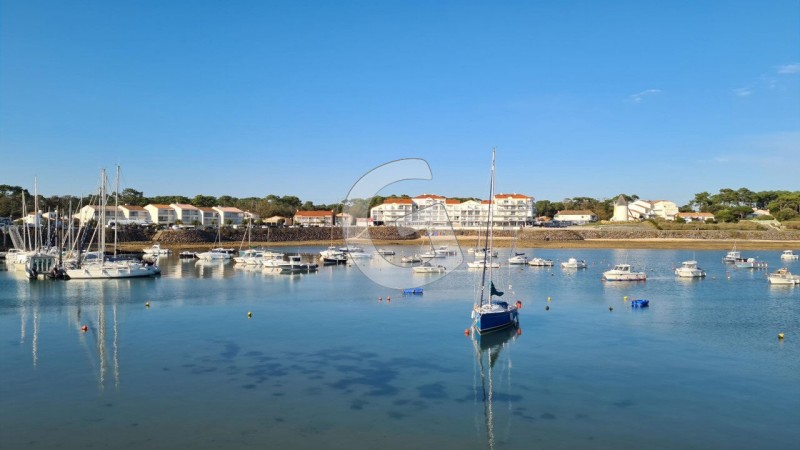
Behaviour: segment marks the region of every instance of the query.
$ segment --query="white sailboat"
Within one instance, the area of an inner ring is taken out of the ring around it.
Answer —
[[[105,256],[106,244],[106,228],[103,222],[107,204],[106,188],[107,180],[105,168],[101,172],[100,200],[101,204],[100,219],[97,224],[99,230],[97,234],[98,240],[99,257],[93,262],[82,261],[79,257],[75,262],[76,266],[64,269],[69,279],[108,279],[150,277],[160,274],[160,269],[157,263],[150,265],[140,261],[109,259]],[[119,179],[119,168],[117,168],[117,179]],[[116,244],[116,226],[114,230]]]

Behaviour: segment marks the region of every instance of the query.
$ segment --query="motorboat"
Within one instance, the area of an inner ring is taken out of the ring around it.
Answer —
[[[245,265],[261,265],[263,258],[263,251],[254,249],[248,249],[240,251],[239,256],[233,257],[234,262],[238,264]]]
[[[395,251],[391,250],[383,249],[378,248],[376,252],[378,255],[385,256],[391,256],[395,255]]]
[[[788,268],[782,268],[768,275],[768,279],[769,283],[773,284],[786,285],[800,285],[800,275],[794,275],[790,272]]]
[[[610,270],[604,272],[602,279],[606,281],[646,281],[646,272],[635,272],[630,264],[617,264]]]
[[[794,254],[792,250],[784,250],[782,254],[781,255],[781,260],[784,261],[796,261],[800,259],[800,255],[796,254]]]
[[[476,249],[474,252],[475,258],[482,258],[487,255],[486,254],[486,249]],[[495,258],[499,255],[498,254],[497,250],[490,250],[489,253],[490,257]]]
[[[566,261],[560,263],[561,267],[565,269],[576,269],[587,268],[587,264],[585,260],[579,260],[575,258],[571,257]]]
[[[422,257],[421,259],[420,255],[414,254],[416,255],[410,255],[401,257],[401,262],[404,263],[417,263],[422,262]]]
[[[768,269],[768,263],[764,261],[758,261],[754,258],[750,257],[743,261],[738,261],[734,264],[737,268],[746,269]]]
[[[468,268],[472,269],[493,268],[500,268],[500,263],[482,259],[471,262],[468,262],[467,265]]]
[[[179,253],[179,258],[182,259],[192,259],[197,258],[197,253],[195,252],[187,251],[183,251]]]
[[[206,261],[226,261],[231,259],[233,253],[232,249],[214,248],[206,252],[197,253],[198,259]]]
[[[524,253],[515,253],[508,259],[508,263],[514,265],[523,265],[528,263],[528,259],[526,254]]]
[[[546,259],[538,257],[534,257],[528,261],[528,265],[530,266],[541,267],[551,267],[555,264],[554,263],[551,259]]]
[[[414,266],[412,269],[414,273],[444,273],[447,269],[441,265],[433,265],[428,262],[426,262],[418,266]]]
[[[162,248],[159,243],[155,243],[150,247],[144,248],[143,251],[145,255],[158,256],[165,256],[171,254],[171,250],[167,248]]]
[[[736,250],[735,245],[734,248],[730,251],[722,258],[722,262],[725,263],[735,264],[736,262],[746,261],[746,259],[742,257],[741,252]]]
[[[288,260],[278,265],[278,267],[282,273],[296,273],[316,271],[319,265],[315,264],[302,263],[301,256],[299,255],[289,255]]]
[[[706,272],[698,267],[698,262],[694,260],[690,260],[688,261],[684,261],[680,267],[675,268],[674,272],[676,276],[684,278],[701,278],[706,276]]]
[[[454,256],[458,255],[458,252],[455,250],[449,249],[448,246],[438,246],[438,247],[434,249],[434,254],[435,253],[437,257],[441,257]]]

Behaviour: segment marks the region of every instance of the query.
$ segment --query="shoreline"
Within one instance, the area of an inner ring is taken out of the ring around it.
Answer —
[[[578,240],[517,240],[516,247],[520,248],[609,249],[662,249],[729,250],[735,247],[741,250],[773,250],[800,249],[800,240],[752,240],[668,238],[610,239],[597,238]],[[241,248],[254,247],[277,248],[318,246],[325,247],[332,245],[339,247],[345,246],[345,242],[341,240],[307,240],[309,241],[259,242],[254,241]],[[242,242],[226,241],[219,245],[212,243],[161,243],[162,247],[173,251],[209,249],[213,247],[239,248]],[[419,238],[408,240],[373,240],[374,246],[422,246],[427,240]],[[140,252],[154,244],[150,241],[118,243],[119,250]],[[461,247],[479,247],[477,237],[460,236],[457,241]],[[511,248],[515,239],[508,237],[498,237],[493,240],[496,248]],[[445,239],[433,237],[434,245],[454,245],[452,238]]]

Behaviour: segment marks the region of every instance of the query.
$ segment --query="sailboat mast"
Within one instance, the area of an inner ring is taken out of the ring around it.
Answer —
[[[487,219],[487,225],[486,244],[484,252],[480,301],[479,305],[483,305],[487,268],[490,264],[493,247],[493,202],[494,182],[495,160],[495,148],[492,151],[492,160],[490,182],[489,209]],[[489,267],[489,277],[491,281],[491,267]],[[489,296],[489,301],[491,301],[491,290]]]
[[[119,227],[119,221],[118,217],[119,209],[119,194],[120,172],[120,167],[121,166],[117,165],[116,170],[116,177],[115,200],[114,227],[114,256],[118,255],[117,254],[117,249],[118,245],[117,238],[117,231]]]

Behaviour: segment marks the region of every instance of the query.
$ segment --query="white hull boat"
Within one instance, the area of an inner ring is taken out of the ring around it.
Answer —
[[[768,280],[770,284],[787,285],[800,285],[800,275],[794,275],[790,272],[788,268],[781,268],[776,271],[768,276]]]
[[[691,260],[689,261],[683,261],[681,267],[675,268],[675,275],[682,278],[701,278],[706,276],[706,272],[698,267],[697,261]]]
[[[629,264],[616,264],[614,268],[603,273],[603,280],[608,281],[646,281],[646,272],[635,272]]]
[[[576,269],[587,268],[587,264],[585,260],[579,260],[575,258],[569,258],[568,260],[560,264],[562,268],[567,269]]]

